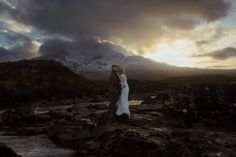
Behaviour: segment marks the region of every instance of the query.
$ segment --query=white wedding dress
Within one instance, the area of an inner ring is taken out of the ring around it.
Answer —
[[[118,101],[117,102],[118,108],[116,112],[117,117],[118,116],[121,116],[123,114],[127,114],[130,118],[129,102],[128,103],[129,87],[127,81],[127,79],[125,75],[123,74],[119,75],[118,73],[119,79],[120,77],[121,86],[122,90],[121,88],[121,94]]]

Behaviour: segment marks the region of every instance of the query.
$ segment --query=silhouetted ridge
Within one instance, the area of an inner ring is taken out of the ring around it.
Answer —
[[[78,75],[72,71],[70,69],[55,61],[37,60],[21,60],[23,61],[13,62],[0,63],[0,97],[1,107],[8,107],[18,103],[33,101],[39,99],[51,99],[55,98],[59,99],[67,97],[72,97],[74,96],[79,97],[84,95],[88,88],[86,86],[88,80]]]

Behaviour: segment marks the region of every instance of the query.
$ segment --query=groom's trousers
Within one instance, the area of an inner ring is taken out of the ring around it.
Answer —
[[[117,102],[119,98],[120,94],[115,93],[110,96],[110,100],[109,111],[111,116],[114,117],[117,109]]]

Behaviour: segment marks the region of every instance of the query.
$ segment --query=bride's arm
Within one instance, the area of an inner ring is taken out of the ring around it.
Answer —
[[[122,88],[126,87],[126,82],[125,84],[126,80],[126,79],[124,75],[120,75],[121,84],[121,88]]]

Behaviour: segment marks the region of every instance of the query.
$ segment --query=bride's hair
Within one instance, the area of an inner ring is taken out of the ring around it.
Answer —
[[[117,72],[120,74],[125,74],[125,71],[123,66],[121,65],[117,65]]]

